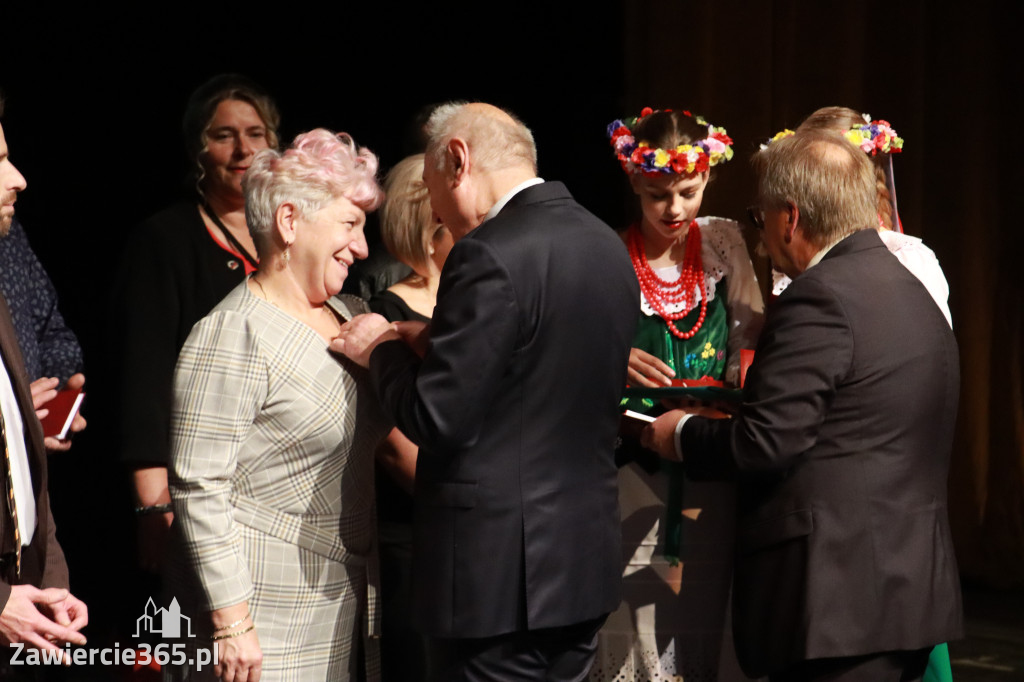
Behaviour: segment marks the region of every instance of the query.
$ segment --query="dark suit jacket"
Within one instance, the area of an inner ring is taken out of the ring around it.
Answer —
[[[17,579],[13,562],[0,575],[0,610],[6,605],[12,584],[29,584],[39,587],[68,587],[68,573],[63,553],[56,539],[54,524],[51,517],[47,487],[47,466],[42,427],[35,413],[28,379],[6,301],[0,296],[0,352],[19,404],[24,427],[24,434],[8,434],[8,438],[23,437],[26,444],[37,511],[37,524],[31,544],[23,550],[21,577]],[[4,498],[0,501],[0,553],[5,554],[16,551],[11,517],[6,504],[7,494],[6,473],[0,476],[0,490]],[[5,467],[4,459],[0,456],[0,467]]]
[[[401,430],[421,447],[416,474],[414,552],[414,613],[420,627],[429,634],[446,637],[478,637],[578,623],[613,611],[620,601],[621,551],[614,444],[639,291],[625,248],[612,230],[576,203],[561,183],[549,182],[522,190],[495,216],[455,244],[444,267],[431,329],[431,348],[422,362],[401,342],[382,343],[371,356],[371,373],[382,399],[392,411]]]
[[[821,262],[799,276],[768,310],[766,324],[748,375],[741,414],[730,422],[692,418],[683,427],[680,443],[689,475],[700,478],[738,474],[738,539],[734,593],[734,630],[739,659],[748,675],[759,676],[802,660],[921,648],[962,636],[962,619],[957,569],[948,525],[947,477],[959,388],[958,350],[952,332],[922,284],[887,251],[874,229],[854,233],[832,248]]]

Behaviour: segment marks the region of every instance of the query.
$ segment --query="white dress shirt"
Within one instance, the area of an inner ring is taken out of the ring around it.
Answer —
[[[7,444],[14,490],[21,544],[25,547],[31,543],[36,525],[36,509],[28,457],[24,435],[24,425],[21,413],[7,369],[0,356],[0,401],[7,437]]]
[[[510,190],[497,201],[487,213],[484,217],[483,221],[487,221],[497,215],[508,202],[513,197],[521,191],[531,186],[543,183],[544,181],[542,178],[536,177],[527,180],[517,185]]]

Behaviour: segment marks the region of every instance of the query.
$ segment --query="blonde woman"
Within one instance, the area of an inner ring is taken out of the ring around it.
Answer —
[[[425,642],[410,622],[412,565],[411,561],[413,502],[412,497],[418,448],[395,428],[378,450],[378,469],[376,479],[379,541],[381,557],[382,605],[382,661],[384,678],[413,682],[426,679]],[[432,215],[427,190],[422,181],[424,154],[416,154],[401,161],[390,171],[385,181],[386,199],[381,209],[381,236],[386,247],[396,259],[412,268],[412,273],[370,300],[370,308],[391,321],[429,322],[435,305],[441,269],[454,242],[450,231]]]

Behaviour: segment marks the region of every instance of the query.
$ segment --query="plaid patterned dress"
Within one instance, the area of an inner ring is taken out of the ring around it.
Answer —
[[[171,558],[170,588],[197,631],[191,646],[210,647],[208,610],[248,601],[263,655],[263,680],[347,680],[353,678],[358,664],[351,652],[365,650],[370,680],[376,671],[375,646],[359,645],[359,637],[374,630],[368,623],[368,578],[374,557],[373,451],[389,428],[362,370],[329,354],[324,341],[313,329],[251,293],[245,281],[194,327],[181,352],[175,374],[170,475],[178,555]],[[331,306],[343,319],[367,310],[360,299],[332,299]],[[200,680],[213,671],[177,670],[173,676]]]

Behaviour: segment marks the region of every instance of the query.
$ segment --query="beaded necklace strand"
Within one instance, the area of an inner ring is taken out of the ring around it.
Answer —
[[[691,339],[701,327],[706,316],[707,304],[706,285],[701,254],[702,244],[700,229],[695,219],[688,227],[683,262],[679,278],[674,281],[662,280],[650,267],[643,244],[643,239],[638,223],[630,227],[627,242],[630,257],[643,294],[653,310],[664,320],[670,332],[680,339]],[[697,321],[688,332],[680,332],[673,323],[686,316],[695,305],[694,293],[697,287],[700,293],[700,311]],[[682,309],[675,313],[667,312],[667,304],[683,302]]]

